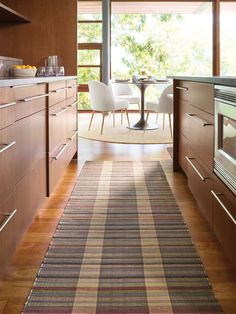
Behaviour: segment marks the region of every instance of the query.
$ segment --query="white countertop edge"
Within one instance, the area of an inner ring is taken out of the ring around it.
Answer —
[[[58,81],[68,80],[77,79],[77,77],[75,76],[61,76],[57,77],[20,77],[14,77],[8,78],[8,77],[0,79],[0,88],[3,87],[8,87],[13,86],[30,84],[45,83],[53,82]]]

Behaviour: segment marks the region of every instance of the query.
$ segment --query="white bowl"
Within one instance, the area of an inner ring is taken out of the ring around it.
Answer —
[[[13,72],[14,76],[19,77],[35,77],[37,70],[38,69],[14,69]]]

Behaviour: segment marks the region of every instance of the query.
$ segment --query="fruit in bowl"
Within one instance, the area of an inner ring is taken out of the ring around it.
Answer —
[[[13,75],[17,77],[34,77],[36,75],[37,69],[35,66],[25,65],[15,65],[13,69]]]

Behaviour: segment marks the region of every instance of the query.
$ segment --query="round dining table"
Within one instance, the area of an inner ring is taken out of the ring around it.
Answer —
[[[148,86],[153,85],[162,84],[166,84],[170,82],[170,80],[166,79],[156,79],[151,80],[145,79],[147,80],[138,80],[137,82],[129,81],[123,81],[125,82],[119,81],[114,81],[114,83],[125,84],[131,84],[135,85],[139,88],[141,95],[140,118],[138,122],[131,126],[127,126],[127,128],[134,130],[153,130],[158,129],[158,125],[156,124],[150,124],[146,122],[145,115],[145,90],[146,90]]]

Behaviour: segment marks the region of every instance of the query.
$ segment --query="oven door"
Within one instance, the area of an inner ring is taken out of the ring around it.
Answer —
[[[236,195],[236,104],[233,104],[224,100],[215,100],[215,131],[214,166],[214,171],[225,183]]]

